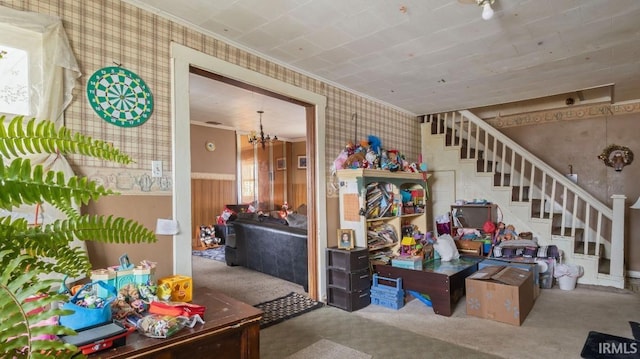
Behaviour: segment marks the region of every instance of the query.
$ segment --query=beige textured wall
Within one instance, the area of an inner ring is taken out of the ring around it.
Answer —
[[[126,253],[133,264],[137,264],[146,259],[157,263],[156,274],[156,279],[173,274],[172,245],[172,236],[158,235],[158,242],[151,244],[120,244],[87,242],[87,249],[94,269],[103,268],[119,264],[118,260],[121,255]],[[165,196],[112,196],[103,198],[96,202],[91,203],[83,209],[83,212],[91,214],[100,214],[107,213],[135,220],[150,229],[155,230],[157,218],[171,218],[171,197]]]
[[[227,130],[196,125],[191,125],[191,129],[190,133],[191,139],[191,172],[232,175],[236,175],[237,162],[236,157],[236,138],[235,131]],[[213,152],[206,150],[205,143],[212,140],[216,145],[216,149]]]
[[[637,182],[640,177],[640,142],[637,137],[640,132],[640,113],[612,115],[565,121],[557,121],[533,125],[512,127],[499,129],[504,133],[557,170],[563,173],[568,173],[570,164],[573,168],[573,173],[578,174],[578,184],[588,192],[608,206],[612,205],[611,195],[622,194],[628,198],[626,211],[627,221],[625,251],[627,255],[627,270],[640,271],[640,210],[628,209],[640,196],[640,187]],[[605,148],[612,144],[629,147],[637,157],[632,164],[617,172],[610,167],[606,167],[597,157]]]

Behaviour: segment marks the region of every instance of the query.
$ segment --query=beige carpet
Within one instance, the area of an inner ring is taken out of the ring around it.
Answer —
[[[298,352],[324,339],[378,358],[497,358],[578,358],[590,330],[626,337],[632,336],[628,321],[640,322],[640,294],[625,290],[580,285],[573,291],[562,291],[557,286],[551,289],[543,289],[531,312],[520,327],[484,319],[467,316],[464,296],[450,318],[434,314],[433,309],[416,300],[411,301],[399,310],[373,305],[351,313],[332,307],[321,308],[261,331],[261,359],[281,359]],[[193,256],[194,282],[196,289],[199,285],[219,290],[252,305],[297,291],[304,293],[301,286],[240,267],[227,267],[222,263]]]
[[[288,359],[339,359],[368,359],[372,356],[334,342],[324,339],[322,339],[317,342],[285,358]]]

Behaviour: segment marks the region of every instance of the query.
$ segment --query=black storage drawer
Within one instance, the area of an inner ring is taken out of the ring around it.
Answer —
[[[331,248],[327,248],[327,267],[331,269],[343,270],[349,272],[356,271],[369,268],[369,253],[367,248],[357,248],[350,250],[337,249],[335,246]]]
[[[370,290],[368,289],[361,291],[352,292],[337,288],[328,287],[328,304],[350,312],[366,307],[371,303],[370,294]]]
[[[346,272],[341,270],[331,269],[327,269],[327,284],[330,286],[348,291],[358,291],[371,288],[370,287],[371,280],[368,269],[364,269],[352,272]]]

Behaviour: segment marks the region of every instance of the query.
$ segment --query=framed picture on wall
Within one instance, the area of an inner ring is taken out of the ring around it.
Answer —
[[[307,160],[306,156],[298,156],[297,158],[298,162],[297,165],[298,169],[306,169],[307,167]]]
[[[338,248],[340,249],[344,249],[349,250],[354,248],[355,246],[355,231],[351,229],[339,229],[337,230],[338,234]]]
[[[286,170],[286,158],[282,157],[276,159],[276,170]]]

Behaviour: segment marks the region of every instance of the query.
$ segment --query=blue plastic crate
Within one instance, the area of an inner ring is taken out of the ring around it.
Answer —
[[[393,292],[402,291],[402,278],[398,278],[396,279],[392,278],[382,277],[375,273],[373,277],[372,291],[375,287],[376,290],[383,291]],[[379,282],[380,279],[391,282],[395,282],[395,287],[390,286],[381,284]]]
[[[402,278],[393,279],[393,278],[382,277],[377,274],[373,274],[373,281],[371,289],[371,303],[374,304],[383,306],[394,309],[402,308],[404,304],[404,292],[402,288]],[[388,281],[395,283],[395,286],[384,285],[379,283],[380,280]]]
[[[371,298],[371,303],[373,304],[382,306],[397,310],[398,309],[402,308],[404,304],[404,298],[395,299],[395,300],[384,297],[379,297],[372,295]]]

